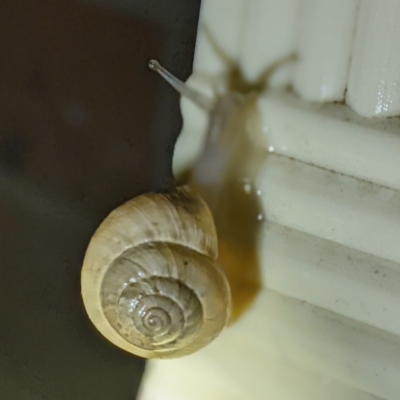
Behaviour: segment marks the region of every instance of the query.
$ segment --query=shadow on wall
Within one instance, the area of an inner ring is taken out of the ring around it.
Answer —
[[[173,145],[180,128],[178,96],[147,69],[147,61],[155,56],[168,54],[173,38],[182,35],[186,40],[175,43],[174,54],[178,54],[179,66],[172,66],[179,76],[188,76],[192,61],[199,5],[196,1],[189,7],[185,0],[168,1],[176,10],[163,24],[149,16],[163,12],[149,2],[149,13],[127,14],[71,1],[57,2],[50,0],[7,0],[0,3],[0,317],[3,322],[0,331],[0,398],[25,400],[46,399],[68,400],[93,399],[134,399],[145,363],[112,346],[97,333],[88,320],[80,298],[80,271],[83,255],[91,235],[106,214],[125,200],[145,191],[154,189],[169,177]],[[165,30],[168,25],[174,26],[170,38]],[[165,118],[162,109],[166,103],[170,111]]]

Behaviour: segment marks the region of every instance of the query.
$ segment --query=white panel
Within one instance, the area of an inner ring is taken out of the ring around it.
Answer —
[[[400,120],[396,119],[382,120],[378,119],[372,120],[360,117],[347,107],[340,104],[330,104],[322,105],[306,103],[289,94],[277,92],[267,92],[259,101],[263,130],[268,144],[275,152],[326,168],[400,190]]]
[[[362,179],[400,190],[400,135],[400,120],[396,119],[381,120],[377,119],[372,120],[361,117],[342,104],[328,104],[322,105],[305,103],[289,93],[277,91],[268,91],[258,101],[264,135],[270,148],[278,153]],[[174,153],[174,172],[178,173],[191,164],[201,149],[207,122],[207,114],[187,100],[182,98],[181,103],[184,125]],[[213,92],[209,78],[193,75],[189,80],[190,84],[210,96]]]
[[[326,239],[331,240],[364,252],[396,262],[400,262],[400,192],[309,165],[284,157],[270,154],[267,158],[258,176],[256,185],[261,192],[260,199],[266,218],[271,221]]]
[[[400,338],[391,333],[400,333],[400,272],[398,264],[378,257],[400,262],[400,192],[342,175],[346,174],[400,190],[400,120],[381,120],[364,119],[341,104],[307,104],[291,94],[268,91],[259,101],[264,134],[272,151],[332,170],[336,173],[272,154],[268,158],[257,180],[261,201],[269,222],[262,227],[259,248],[265,289],[241,319],[201,352],[182,359],[149,362],[140,400],[201,400],[205,399],[258,400],[269,398],[279,400],[398,400],[400,391]],[[290,51],[295,23],[289,1],[257,0],[203,0],[192,83],[208,93],[214,91],[210,76],[228,71],[227,61],[239,62],[246,79],[255,80],[265,68]],[[305,98],[318,101],[343,100],[349,63],[357,0],[324,1],[306,0],[306,16],[299,42],[300,62],[296,73],[295,88]],[[399,53],[396,48],[400,38],[398,1],[362,0],[362,15],[346,100],[358,112],[364,115],[391,112],[397,108],[398,88],[394,77],[400,69]],[[201,149],[207,116],[182,100],[182,110],[185,124],[175,152],[174,172],[189,166]],[[290,65],[279,70],[273,78],[279,85],[293,78]],[[201,25],[205,20],[211,34],[207,37]],[[217,55],[211,39],[223,50]],[[296,229],[279,226],[277,222]]]
[[[400,335],[400,265],[368,255],[333,242],[329,241],[272,223],[265,223],[262,228],[259,246],[260,258],[260,263],[263,267],[262,273],[264,286],[282,293],[390,332]]]
[[[337,315],[281,295],[275,292],[263,290],[253,306],[238,323],[226,330],[222,336],[200,352],[181,359],[166,361],[151,361],[143,382],[140,400],[201,400],[205,399],[234,400],[261,400],[266,399],[291,400],[377,400],[381,397],[390,400],[397,400],[400,389],[399,374],[400,344],[393,337],[354,323]]]
[[[400,53],[399,49],[400,37],[400,2],[396,0],[361,0],[357,31],[350,72],[346,102],[358,113],[365,116],[394,116],[400,114]]]
[[[219,365],[215,363],[206,356],[211,354],[208,350],[202,351],[193,355],[180,359],[172,359],[165,362],[161,360],[151,360],[147,362],[145,371],[138,396],[138,400],[203,400],[207,399],[230,400],[253,400],[244,394],[239,384],[229,379],[230,374],[221,369]]]
[[[260,295],[253,308],[247,312],[237,330],[242,329],[242,343],[251,342],[261,353],[264,349],[266,354],[275,354],[295,365],[325,374],[333,380],[338,380],[385,399],[397,400],[400,392],[400,362],[400,345],[399,338],[369,327],[306,303],[300,302],[272,291],[263,291]],[[340,395],[336,399],[343,399]],[[264,354],[259,354],[260,359]]]
[[[343,100],[344,98],[354,34],[358,0],[304,0],[302,4],[297,45],[298,63],[295,68],[294,86],[297,92],[307,99],[314,101],[332,101]]]
[[[248,14],[244,28],[240,65],[245,78],[250,81],[255,81],[266,71],[277,62],[283,61],[294,53],[294,37],[298,10],[299,0],[247,0]]]
[[[202,0],[198,29],[194,62],[194,71],[200,73],[218,74],[226,71],[228,64],[224,57],[228,57],[230,62],[238,62],[241,45],[243,25],[246,17],[246,0]]]
[[[220,343],[218,349],[208,349],[201,355],[188,359],[172,360],[169,365],[159,361],[150,361],[146,367],[151,369],[146,370],[138,400],[203,400],[207,399],[230,400],[262,400],[266,399],[281,400],[379,400],[376,397],[332,379],[327,379],[325,375],[293,367],[279,357],[269,356],[263,353],[259,353],[258,348],[249,341],[245,341],[239,332],[232,332],[225,343]],[[246,362],[251,356],[251,362]]]

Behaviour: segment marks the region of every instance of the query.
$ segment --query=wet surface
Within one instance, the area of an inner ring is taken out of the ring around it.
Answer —
[[[261,270],[257,250],[259,231],[264,218],[259,200],[259,194],[254,184],[254,180],[262,163],[267,156],[266,147],[261,136],[259,116],[253,95],[247,95],[237,108],[224,110],[220,109],[223,113],[227,112],[226,121],[222,126],[222,130],[216,133],[220,145],[218,157],[226,156],[227,163],[218,175],[214,173],[211,180],[205,183],[197,179],[196,168],[203,163],[203,159],[209,160],[208,155],[204,152],[194,164],[193,171],[189,171],[182,175],[181,180],[187,179],[190,184],[203,198],[208,204],[213,215],[218,236],[219,252],[218,261],[224,269],[231,288],[232,304],[231,324],[237,321],[253,303],[261,288]],[[219,120],[211,118],[209,129],[213,128],[213,123]]]

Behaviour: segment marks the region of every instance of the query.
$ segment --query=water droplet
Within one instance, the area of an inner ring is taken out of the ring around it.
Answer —
[[[259,188],[256,192],[257,196],[261,196],[262,194],[262,192]]]
[[[251,184],[247,183],[243,186],[245,192],[248,194],[251,192]]]
[[[274,150],[274,146],[270,145],[268,148],[268,151],[272,153],[273,153],[275,149]]]
[[[265,217],[261,214],[257,214],[259,215],[257,217],[258,221],[262,221],[264,218]]]

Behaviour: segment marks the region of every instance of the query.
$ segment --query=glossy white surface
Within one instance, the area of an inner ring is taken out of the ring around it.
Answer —
[[[293,94],[279,91],[269,91],[259,98],[259,106],[264,134],[268,144],[274,151],[280,154],[365,180],[400,190],[400,120],[396,118],[384,120],[378,119],[371,120],[361,117],[343,104],[326,104],[322,105],[306,103]]]
[[[267,222],[262,227],[259,241],[260,257],[260,262],[264,287],[275,290],[283,294],[320,307],[395,334],[400,335],[400,265],[357,251],[346,246],[273,223]]]
[[[262,400],[266,398],[277,400],[308,400],[312,399],[337,400],[369,400],[383,398],[396,400],[400,389],[400,383],[397,378],[400,373],[398,359],[400,352],[396,338],[367,328],[337,315],[271,291],[263,291],[252,308],[247,312],[243,319],[201,352],[179,360],[153,362],[143,386],[140,400],[158,400],[163,392],[173,400],[193,400],[209,398]]]
[[[271,90],[261,95],[258,101],[263,134],[269,147],[273,152],[341,173],[384,186],[400,190],[400,167],[400,119],[371,120],[360,116],[342,104],[308,104],[291,93],[278,90]],[[192,163],[201,150],[207,123],[207,114],[185,99],[181,100],[181,109],[184,117],[184,125],[175,150],[174,165],[174,172],[178,174]],[[212,84],[204,77],[193,75],[189,80],[191,85],[208,94],[213,94]]]
[[[294,66],[283,65],[269,82],[274,86],[279,86],[293,80],[295,90],[305,99],[318,102],[341,101],[347,88],[346,101],[361,116],[389,116],[400,115],[400,54],[397,49],[400,38],[400,3],[396,0],[379,1],[375,0],[340,0],[336,1],[306,0],[287,0],[283,2],[276,0],[203,0],[202,5],[193,72],[211,76],[223,73],[235,65],[239,65],[244,77],[250,81],[254,81],[275,62],[294,52],[299,56]]]
[[[256,182],[256,187],[262,191],[260,198],[266,218],[271,221],[329,240],[345,245],[372,255],[400,263],[400,248],[399,244],[400,230],[400,192],[347,176],[326,170],[284,157],[270,154],[261,170]]]
[[[191,84],[208,93],[226,90],[226,75],[232,64],[239,63],[243,75],[251,81],[281,56],[290,53],[293,33],[299,40],[298,48],[302,57],[297,66],[295,84],[298,95],[283,90],[271,90],[261,94],[258,103],[263,134],[271,151],[258,176],[256,185],[267,222],[261,224],[258,247],[264,288],[253,305],[238,322],[202,351],[187,358],[168,361],[150,361],[144,380],[140,400],[201,400],[205,399],[234,400],[398,400],[400,391],[400,193],[400,123],[398,119],[368,119],[361,115],[394,115],[400,115],[397,101],[398,43],[400,14],[397,1],[361,0],[361,15],[354,0],[337,2],[302,0],[306,19],[296,21],[295,1],[281,2],[270,0],[233,1],[203,0],[201,21],[207,23],[230,60],[224,60],[211,51],[200,28],[194,68]],[[185,100],[180,103],[185,123],[174,154],[174,172],[178,174],[191,165],[201,150],[208,116]],[[351,72],[347,101],[355,111],[344,104],[314,104],[306,101],[342,100],[348,80],[348,68]],[[291,79],[293,70],[282,68],[276,82],[280,85]],[[358,23],[357,38],[354,45],[352,31]],[[299,37],[295,25],[302,23],[303,27]]]
[[[304,391],[304,398],[311,399],[328,398],[328,392],[344,400],[348,389],[350,399],[374,398],[364,392],[369,392],[385,399],[396,399],[398,363],[391,355],[392,351],[400,351],[395,336],[387,335],[383,331],[399,333],[400,265],[366,254],[371,252],[387,258],[399,259],[398,243],[400,218],[399,192],[280,156],[271,154],[266,161],[256,183],[267,219],[299,229],[299,231],[272,223],[265,224],[260,236],[259,249],[264,287],[282,293],[268,311],[264,301],[257,302],[252,311],[253,318],[274,325],[271,316],[292,308],[281,307],[281,302],[299,306],[304,302],[316,305],[322,314],[332,316],[328,323],[323,318],[314,323],[319,327],[305,334],[303,325],[311,323],[299,312],[300,325],[282,327],[272,334],[273,338],[289,335],[288,342],[297,343],[291,357],[270,358],[259,350],[268,347],[266,342],[257,342],[252,335],[254,331],[264,335],[261,326],[255,328],[246,317],[237,325],[225,331],[219,340],[201,353],[205,363],[199,363],[198,359],[173,361],[174,367],[153,361],[157,372],[150,372],[144,387],[168,387],[168,393],[176,393],[176,399],[186,398],[183,382],[172,378],[172,374],[188,374],[186,382],[194,386],[191,376],[204,377],[198,391],[199,398],[217,393],[219,398],[234,399],[233,392],[240,393],[241,399],[262,399],[260,393],[268,388],[271,398],[297,400],[303,395],[295,380],[300,375],[312,392]],[[367,167],[363,154],[359,155],[353,142],[352,153],[346,153],[346,146],[353,141],[362,145],[363,137],[374,138],[382,151],[381,160],[393,150],[393,143],[398,143],[394,124],[392,133],[386,133],[382,124],[367,128],[367,122],[356,116],[356,121],[348,121],[347,111],[343,105],[317,106],[307,105],[284,93],[272,92],[262,100],[269,99],[266,104],[260,103],[270,115],[270,130],[265,130],[269,143],[274,143],[274,151],[295,152],[294,157],[312,156],[324,163],[328,158],[336,169],[342,169],[347,157],[340,163],[328,155],[354,154],[355,166],[358,161]],[[233,348],[244,348],[244,342],[259,346],[253,352],[249,350],[235,361],[228,358],[232,347],[226,337],[230,335],[240,335],[242,342]],[[357,336],[341,331],[343,317],[349,317],[358,328]],[[199,126],[197,131],[184,132],[189,145],[191,135],[203,135]],[[395,141],[389,146],[379,139],[380,132]],[[317,333],[325,329],[329,332],[340,331],[329,339]],[[257,372],[249,367],[247,376],[243,371],[242,362],[256,366]],[[342,382],[335,391],[321,382]],[[252,379],[260,368],[264,373],[257,385]],[[325,378],[315,378],[314,373],[319,370],[328,371]],[[211,367],[218,357],[223,374]],[[387,350],[386,337],[390,337],[392,350]],[[363,343],[363,347],[350,351],[355,343]],[[182,148],[175,153],[178,160],[182,155]],[[274,368],[257,364],[266,361]],[[325,129],[327,135],[320,135],[321,126]],[[297,312],[292,311],[287,321],[291,320]],[[327,145],[326,140],[333,140],[334,145]],[[305,231],[324,238],[319,238],[300,231]],[[364,342],[356,336],[370,338]],[[285,376],[284,382],[279,380],[278,376]],[[242,385],[241,389],[234,385],[238,382]],[[287,148],[283,143],[292,143]],[[370,334],[377,340],[373,343]]]
[[[400,33],[400,2],[396,0],[361,0],[356,36],[353,53],[346,102],[359,114],[367,116],[394,116],[400,114],[400,53],[399,49]]]
[[[296,39],[296,51],[298,55],[298,61],[295,69],[294,80],[294,89],[306,99],[319,102],[343,100],[347,83],[349,65],[353,45],[356,17],[359,0],[338,0],[332,1],[310,0],[302,0],[299,22],[299,27]]]

